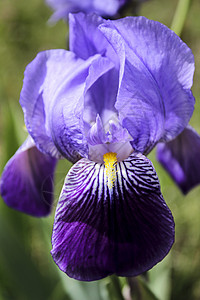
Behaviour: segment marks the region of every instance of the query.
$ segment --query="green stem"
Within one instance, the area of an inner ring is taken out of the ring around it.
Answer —
[[[139,283],[137,277],[128,277],[126,278],[128,283],[128,284],[130,288],[130,293],[131,299],[138,300],[142,300],[142,296]]]
[[[176,34],[180,36],[182,32],[185,21],[189,8],[190,4],[190,0],[179,0],[174,16],[172,21],[171,28]]]
[[[124,300],[124,298],[122,294],[120,281],[118,277],[114,275],[113,275],[109,277],[111,278],[110,279],[113,287],[115,291],[115,296],[116,298],[114,299],[119,300]]]

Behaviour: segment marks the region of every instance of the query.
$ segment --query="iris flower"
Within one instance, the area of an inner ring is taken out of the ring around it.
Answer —
[[[70,16],[70,51],[62,50],[50,50],[42,52],[27,66],[20,98],[20,103],[24,112],[26,126],[30,136],[27,140],[6,165],[1,181],[1,194],[8,205],[23,212],[37,216],[47,215],[51,211],[52,195],[52,179],[56,161],[64,158],[74,163],[66,177],[56,210],[52,238],[52,255],[55,262],[63,272],[76,279],[89,281],[99,279],[114,273],[121,276],[135,276],[151,268],[166,256],[174,241],[174,223],[172,215],[163,198],[155,168],[146,156],[159,143],[159,159],[183,190],[188,190],[199,182],[195,176],[190,176],[193,171],[199,174],[199,170],[195,165],[196,159],[193,155],[200,147],[199,136],[187,125],[192,115],[195,101],[191,91],[194,63],[192,52],[178,36],[162,24],[142,17],[129,17],[115,21],[105,20],[95,14],[87,15],[80,13]]]

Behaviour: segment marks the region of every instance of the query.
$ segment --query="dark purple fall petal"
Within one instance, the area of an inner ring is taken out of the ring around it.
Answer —
[[[8,162],[4,170],[1,178],[0,187],[1,195],[7,205],[17,210],[36,217],[40,217],[48,215],[51,211],[53,199],[53,175],[56,163],[56,159],[50,157],[40,152],[36,147],[29,137],[25,142]]]
[[[177,138],[165,144],[163,143],[157,145],[157,159],[171,176],[180,188],[184,194],[188,193],[191,189],[200,183],[200,163],[199,159],[200,147],[200,136],[196,133],[194,129],[188,126],[183,131]]]
[[[51,252],[54,260],[61,270],[76,279],[89,281],[99,279],[114,273],[120,276],[135,276],[151,268],[166,256],[174,241],[174,223],[172,215],[162,196],[158,179],[155,171],[150,161],[140,153],[133,153],[128,159],[117,164],[115,184],[113,188],[108,189],[104,164],[98,164],[83,158],[73,166],[67,175],[59,201],[56,212],[52,238],[53,248]]]
[[[115,106],[119,113],[119,118],[123,126],[127,129],[134,139],[132,147],[143,153],[149,153],[158,140],[168,141],[176,137],[184,128],[188,123],[194,110],[194,99],[190,90],[194,71],[194,59],[191,50],[181,40],[178,36],[165,26],[157,22],[149,20],[143,17],[129,17],[113,21],[108,21],[99,27],[118,54],[121,62],[121,72],[123,75],[116,104]],[[119,39],[121,39],[122,46],[119,47]],[[126,60],[124,60],[123,44]]]

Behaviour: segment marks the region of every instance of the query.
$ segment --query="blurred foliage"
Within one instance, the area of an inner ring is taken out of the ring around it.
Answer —
[[[174,216],[176,227],[176,241],[170,253],[164,260],[143,276],[131,279],[127,282],[124,278],[118,278],[114,276],[95,282],[87,283],[74,280],[69,278],[57,268],[52,259],[50,253],[51,246],[50,239],[53,221],[53,213],[49,218],[35,219],[13,210],[7,207],[1,199],[0,204],[0,300],[116,300],[120,299],[133,300],[139,299],[150,300],[158,299],[163,300],[196,300],[200,299],[200,220],[199,216],[200,208],[200,186],[193,189],[187,196],[183,196],[176,186],[155,159],[155,150],[149,155],[154,164],[159,177],[164,197]],[[54,27],[47,24],[51,11],[42,0],[1,0],[0,5],[0,138],[0,171],[2,171],[6,162],[13,154],[28,134],[24,128],[23,115],[18,101],[23,80],[23,73],[26,66],[36,55],[40,51],[55,48],[67,48],[68,27],[63,21],[59,21]],[[193,51],[196,63],[196,70],[194,80],[193,92],[196,99],[196,108],[190,124],[200,133],[200,51],[200,0],[192,0],[181,37]],[[144,3],[141,9],[140,14],[163,23],[170,27],[178,1],[172,0],[151,0]],[[60,161],[55,175],[55,205],[56,205],[65,175],[70,168],[70,164],[66,161]]]

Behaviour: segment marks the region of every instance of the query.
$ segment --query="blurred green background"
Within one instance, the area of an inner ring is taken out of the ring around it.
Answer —
[[[174,216],[176,227],[176,241],[170,253],[167,257],[144,276],[129,280],[130,287],[124,278],[111,277],[97,282],[88,283],[80,282],[69,278],[59,270],[53,261],[50,254],[51,244],[51,235],[54,213],[47,218],[37,219],[12,210],[5,205],[2,199],[0,199],[0,300],[65,300],[131,300],[129,287],[133,291],[132,299],[189,300],[200,300],[200,186],[193,189],[187,196],[183,196],[173,182],[156,161],[154,151],[149,155],[154,164],[159,177],[164,197]],[[50,26],[46,23],[51,15],[51,11],[42,0],[1,0],[0,5],[0,174],[8,160],[27,136],[24,126],[22,111],[18,101],[23,80],[23,74],[26,66],[36,55],[39,51],[54,48],[66,48],[68,31],[67,25],[63,21],[59,21],[55,26]],[[196,64],[196,70],[194,79],[193,92],[196,99],[195,111],[190,123],[200,134],[200,16],[200,0],[193,0],[190,5],[181,36],[194,53]],[[141,7],[140,14],[154,20],[160,21],[170,28],[178,1],[173,0],[150,0]],[[61,161],[58,166],[56,173],[55,194],[55,205],[58,200],[61,187],[70,165],[67,161]]]

